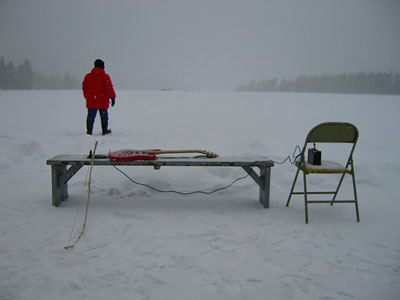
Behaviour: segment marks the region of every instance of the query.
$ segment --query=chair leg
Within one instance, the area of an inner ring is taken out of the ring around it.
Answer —
[[[358,204],[358,200],[356,187],[356,183],[354,171],[353,169],[352,173],[353,187],[355,203],[356,214],[357,222],[360,222],[359,211]]]
[[[307,189],[307,185],[306,176],[307,176],[305,172],[303,172],[304,189],[304,193],[305,209],[305,223],[308,224],[308,202]]]
[[[286,207],[288,207],[291,199],[292,194],[294,190],[297,180],[300,169],[297,169],[297,170],[292,186],[289,196],[288,201],[287,199]]]
[[[334,195],[334,197],[332,199],[331,204],[330,202],[331,206],[332,206],[337,196],[339,190],[342,184],[344,177],[346,173],[343,173],[341,177],[335,192]]]
[[[353,186],[354,200],[355,205],[357,222],[360,222],[359,210],[358,205],[358,199],[357,194],[356,183],[353,165],[351,163],[351,173]],[[342,173],[344,174],[342,175],[335,193],[331,203],[332,206],[336,198],[338,192],[340,188],[343,181],[344,177],[346,173]]]

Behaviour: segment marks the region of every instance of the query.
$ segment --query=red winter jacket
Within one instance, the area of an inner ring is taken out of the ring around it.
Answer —
[[[110,76],[106,74],[104,68],[94,67],[91,72],[86,75],[82,83],[82,88],[84,97],[86,100],[86,107],[92,109],[109,109],[109,98],[115,98],[116,96]]]

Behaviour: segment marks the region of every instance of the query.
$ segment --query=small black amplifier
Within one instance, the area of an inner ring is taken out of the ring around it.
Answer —
[[[313,165],[321,165],[321,151],[320,151],[315,148],[315,144],[314,143],[314,148],[308,149],[308,163],[309,163]]]

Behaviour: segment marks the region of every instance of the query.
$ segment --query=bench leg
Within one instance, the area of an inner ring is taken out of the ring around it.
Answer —
[[[57,207],[60,205],[62,201],[65,201],[68,197],[68,188],[67,184],[64,180],[64,175],[67,169],[67,167],[62,165],[52,165],[51,169],[52,177],[52,204]]]
[[[80,164],[76,165],[72,165],[68,170],[66,165],[58,165],[53,165],[51,170],[52,174],[52,201],[53,205],[57,207],[64,201],[68,198],[68,181],[84,166]]]
[[[259,186],[259,200],[261,204],[262,204],[264,208],[269,208],[269,204],[270,184],[270,176],[271,168],[269,167],[260,167],[260,175],[259,175],[249,166],[244,166],[242,167],[249,175]]]
[[[267,167],[263,167],[265,168],[260,168],[260,179],[262,184],[260,185],[259,196],[259,200],[261,204],[262,204],[264,208],[269,208],[270,192],[270,178],[271,168]]]

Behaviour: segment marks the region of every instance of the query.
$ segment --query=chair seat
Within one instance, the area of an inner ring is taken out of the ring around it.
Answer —
[[[296,166],[306,173],[336,173],[340,174],[347,173],[351,173],[351,170],[350,170],[346,168],[341,164],[336,162],[330,161],[323,161],[322,160],[321,165],[313,165],[307,162],[303,163],[300,162],[302,161],[296,161]]]

